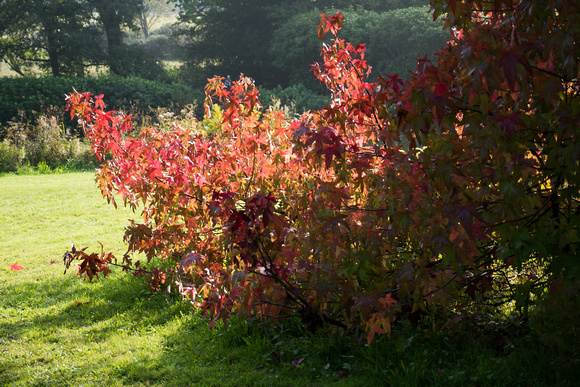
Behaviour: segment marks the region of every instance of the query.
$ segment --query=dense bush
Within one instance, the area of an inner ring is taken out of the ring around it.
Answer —
[[[516,317],[525,322],[536,314],[549,313],[548,319],[535,318],[535,328],[547,339],[563,321],[568,325],[567,339],[553,342],[563,348],[577,342],[577,321],[580,233],[580,85],[576,75],[580,56],[578,6],[571,2],[558,2],[541,9],[530,2],[473,0],[464,2],[432,0],[434,15],[446,14],[446,24],[453,32],[452,41],[438,52],[437,61],[421,60],[416,72],[406,82],[396,75],[380,76],[377,82],[367,82],[368,69],[363,45],[354,46],[337,37],[324,47],[322,63],[312,67],[316,76],[331,92],[330,105],[292,120],[276,109],[262,111],[254,81],[243,76],[228,89],[218,76],[208,83],[205,107],[210,108],[213,99],[224,103],[218,130],[210,135],[200,126],[175,124],[167,130],[143,129],[138,136],[126,136],[132,129],[130,118],[105,112],[102,98],[76,92],[68,97],[70,112],[79,116],[98,156],[105,161],[96,178],[110,201],[119,193],[127,206],[143,208],[141,217],[126,228],[128,250],[164,260],[164,268],[148,268],[124,254],[122,267],[149,278],[154,289],[175,285],[210,317],[212,326],[234,313],[276,319],[298,316],[311,331],[326,324],[353,334],[365,333],[369,344],[377,334],[390,334],[392,323],[406,315],[413,321],[428,314],[433,329],[462,324],[491,324],[490,318]],[[90,254],[74,249],[65,255],[67,265],[80,258],[78,274],[91,278],[109,273],[116,260],[110,253]],[[318,35],[337,34],[342,25],[343,15],[322,16]]]
[[[33,119],[35,114],[52,106],[64,108],[63,96],[73,89],[107,95],[108,107],[115,110],[122,110],[132,112],[147,112],[149,108],[183,106],[200,101],[204,98],[202,90],[195,90],[185,85],[170,84],[131,77],[126,78],[115,76],[94,78],[64,78],[46,77],[0,78],[0,124],[19,116],[19,111],[24,112],[29,119]]]

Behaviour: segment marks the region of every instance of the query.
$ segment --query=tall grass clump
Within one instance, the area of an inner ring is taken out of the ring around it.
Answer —
[[[62,121],[62,111],[53,108],[40,113],[34,121],[29,121],[23,113],[6,124],[0,127],[0,173],[8,173],[12,172],[23,173],[33,170],[43,173],[57,170],[66,171],[77,171],[94,169],[98,164],[96,157],[92,154],[89,144],[78,137],[68,133]]]

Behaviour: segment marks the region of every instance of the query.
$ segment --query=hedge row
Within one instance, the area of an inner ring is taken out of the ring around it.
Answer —
[[[260,91],[260,100],[264,106],[267,106],[274,101],[279,101],[282,106],[287,106],[297,113],[301,113],[308,110],[319,110],[330,103],[330,94],[323,95],[309,89],[305,86],[301,84],[297,84],[284,88],[279,87],[269,90],[258,87]]]
[[[0,123],[5,123],[19,115],[19,110],[24,112],[28,118],[33,118],[36,112],[43,111],[52,106],[59,107],[64,107],[65,94],[70,93],[73,88],[79,91],[105,95],[105,101],[110,109],[132,111],[147,111],[149,107],[163,107],[182,106],[204,100],[203,90],[196,90],[185,85],[173,84],[167,84],[133,77],[125,78],[113,76],[95,78],[62,78],[48,77],[0,78]]]
[[[149,107],[156,108],[179,108],[189,104],[197,104],[196,114],[201,116],[204,92],[182,84],[169,84],[132,77],[126,78],[115,76],[108,76],[96,78],[62,78],[48,77],[0,78],[0,126],[18,116],[20,111],[24,112],[27,120],[35,120],[37,113],[45,111],[51,107],[65,108],[65,94],[70,93],[74,88],[78,91],[105,95],[105,101],[109,109],[122,110],[133,113],[140,112],[147,114]],[[260,99],[265,106],[278,99],[282,104],[291,107],[297,112],[313,109],[318,109],[329,103],[329,97],[320,95],[301,85],[295,85],[284,89],[280,87],[270,90],[260,88],[261,94]],[[68,124],[67,120],[64,116],[64,121]]]

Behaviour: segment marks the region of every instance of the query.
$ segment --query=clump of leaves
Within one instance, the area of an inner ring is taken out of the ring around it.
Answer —
[[[435,16],[445,14],[447,27],[452,27],[451,42],[439,51],[437,64],[422,58],[415,73],[405,83],[396,75],[381,76],[376,84],[365,81],[371,70],[364,59],[365,45],[353,46],[336,36],[342,25],[342,14],[321,15],[319,38],[330,32],[335,37],[322,48],[323,63],[312,66],[316,76],[332,93],[331,105],[290,120],[274,109],[263,110],[253,80],[242,75],[228,90],[218,76],[206,86],[208,110],[216,99],[223,108],[218,132],[210,137],[192,127],[173,126],[172,130],[142,129],[138,137],[130,138],[131,117],[104,111],[102,96],[74,92],[66,99],[72,115],[78,115],[97,156],[104,162],[96,177],[103,194],[115,204],[115,192],[134,210],[141,201],[143,222],[132,221],[126,232],[128,251],[121,264],[129,270],[131,252],[143,252],[149,261],[155,257],[174,263],[169,269],[151,271],[153,286],[175,281],[180,291],[210,316],[210,327],[234,313],[280,320],[297,314],[311,331],[325,325],[364,333],[369,344],[377,334],[390,334],[392,323],[404,313],[415,319],[424,314],[476,319],[484,311],[510,311],[503,305],[513,305],[524,317],[556,278],[572,279],[578,277],[579,169],[577,133],[580,121],[577,73],[578,46],[565,43],[577,41],[577,7],[566,2],[550,4],[547,11],[524,2],[432,1]],[[87,261],[92,256],[74,251],[72,257]],[[114,262],[114,256],[106,255],[103,264]]]

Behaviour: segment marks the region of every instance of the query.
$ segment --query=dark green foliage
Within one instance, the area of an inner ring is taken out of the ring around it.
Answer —
[[[272,2],[265,2],[261,0],[253,0],[242,2],[230,0],[220,1],[186,1],[181,4],[180,20],[186,24],[182,32],[191,42],[187,50],[188,61],[186,71],[186,77],[196,85],[204,86],[208,79],[216,74],[226,75],[231,74],[235,79],[241,73],[252,76],[258,84],[270,87],[286,83],[285,74],[270,64],[273,62],[268,50],[275,25],[274,15],[269,12]]]
[[[0,123],[4,123],[19,115],[19,111],[24,112],[29,119],[33,118],[35,113],[50,106],[64,107],[64,94],[71,93],[73,89],[107,95],[107,101],[109,108],[134,113],[139,111],[146,112],[151,107],[176,107],[194,103],[202,100],[203,91],[194,89],[185,85],[168,84],[131,77],[126,78],[114,76],[95,78],[72,78],[68,79],[49,77],[35,78],[31,77],[21,78],[0,78]]]
[[[297,84],[284,88],[279,86],[271,90],[263,89],[260,90],[261,100],[266,104],[279,102],[281,106],[285,106],[296,113],[301,113],[307,110],[320,109],[329,104],[330,99],[329,95],[320,94],[315,92],[301,84]]]
[[[442,22],[434,22],[428,12],[428,1],[372,1],[308,1],[302,0],[265,2],[257,0],[241,2],[231,0],[211,1],[197,1],[189,0],[181,3],[180,19],[182,23],[181,35],[186,37],[191,43],[185,48],[187,59],[182,75],[193,85],[204,86],[207,78],[217,75],[225,76],[229,74],[235,78],[241,73],[251,77],[263,88],[286,87],[299,83],[322,94],[322,89],[309,70],[309,66],[320,58],[321,42],[317,39],[315,31],[320,19],[318,15],[324,11],[331,13],[335,10],[342,10],[347,19],[343,36],[347,40],[357,43],[368,42],[368,59],[376,72],[405,74],[416,67],[416,57],[431,54],[447,42],[448,34],[441,30]]]
[[[156,80],[163,81],[167,80],[167,75],[160,61],[156,59],[156,54],[145,46],[140,44],[134,44],[132,45],[121,45],[109,50],[109,60],[114,57],[115,63],[114,67],[115,71],[113,73],[123,77],[137,77],[149,80]]]
[[[436,50],[444,46],[449,37],[449,33],[442,30],[442,21],[433,22],[427,7],[412,7],[385,12],[365,11],[344,11],[345,19],[341,37],[354,44],[367,43],[366,59],[373,68],[373,74],[397,74],[406,79],[409,71],[416,71],[417,59],[426,55],[432,55]],[[270,50],[275,59],[273,63],[287,74],[290,83],[302,83],[313,89],[319,87],[318,82],[312,75],[309,65],[319,60],[322,45],[315,33],[321,11],[313,10],[305,13],[296,14],[284,22],[276,29]]]
[[[367,47],[366,58],[375,73],[379,72],[385,74],[399,74],[403,78],[408,78],[408,71],[415,72],[417,65],[417,59],[429,55],[431,60],[434,53],[446,44],[449,39],[449,31],[443,30],[443,24],[441,20],[433,21],[432,16],[429,12],[429,7],[412,7],[381,13],[367,11],[361,12],[348,13],[345,18],[344,33],[345,39],[353,44],[361,44],[366,43]]]
[[[55,76],[83,76],[87,65],[102,63],[103,47],[100,41],[100,33],[93,23],[92,9],[85,1],[63,0],[42,1],[36,0],[9,0],[0,3],[0,59],[8,63],[13,70],[23,75],[28,67],[35,64]]]
[[[168,34],[160,34],[150,35],[148,39],[141,45],[142,49],[146,51],[155,58],[163,60],[181,60],[183,55],[181,48],[175,43],[176,42],[167,35],[172,33],[168,31]]]

